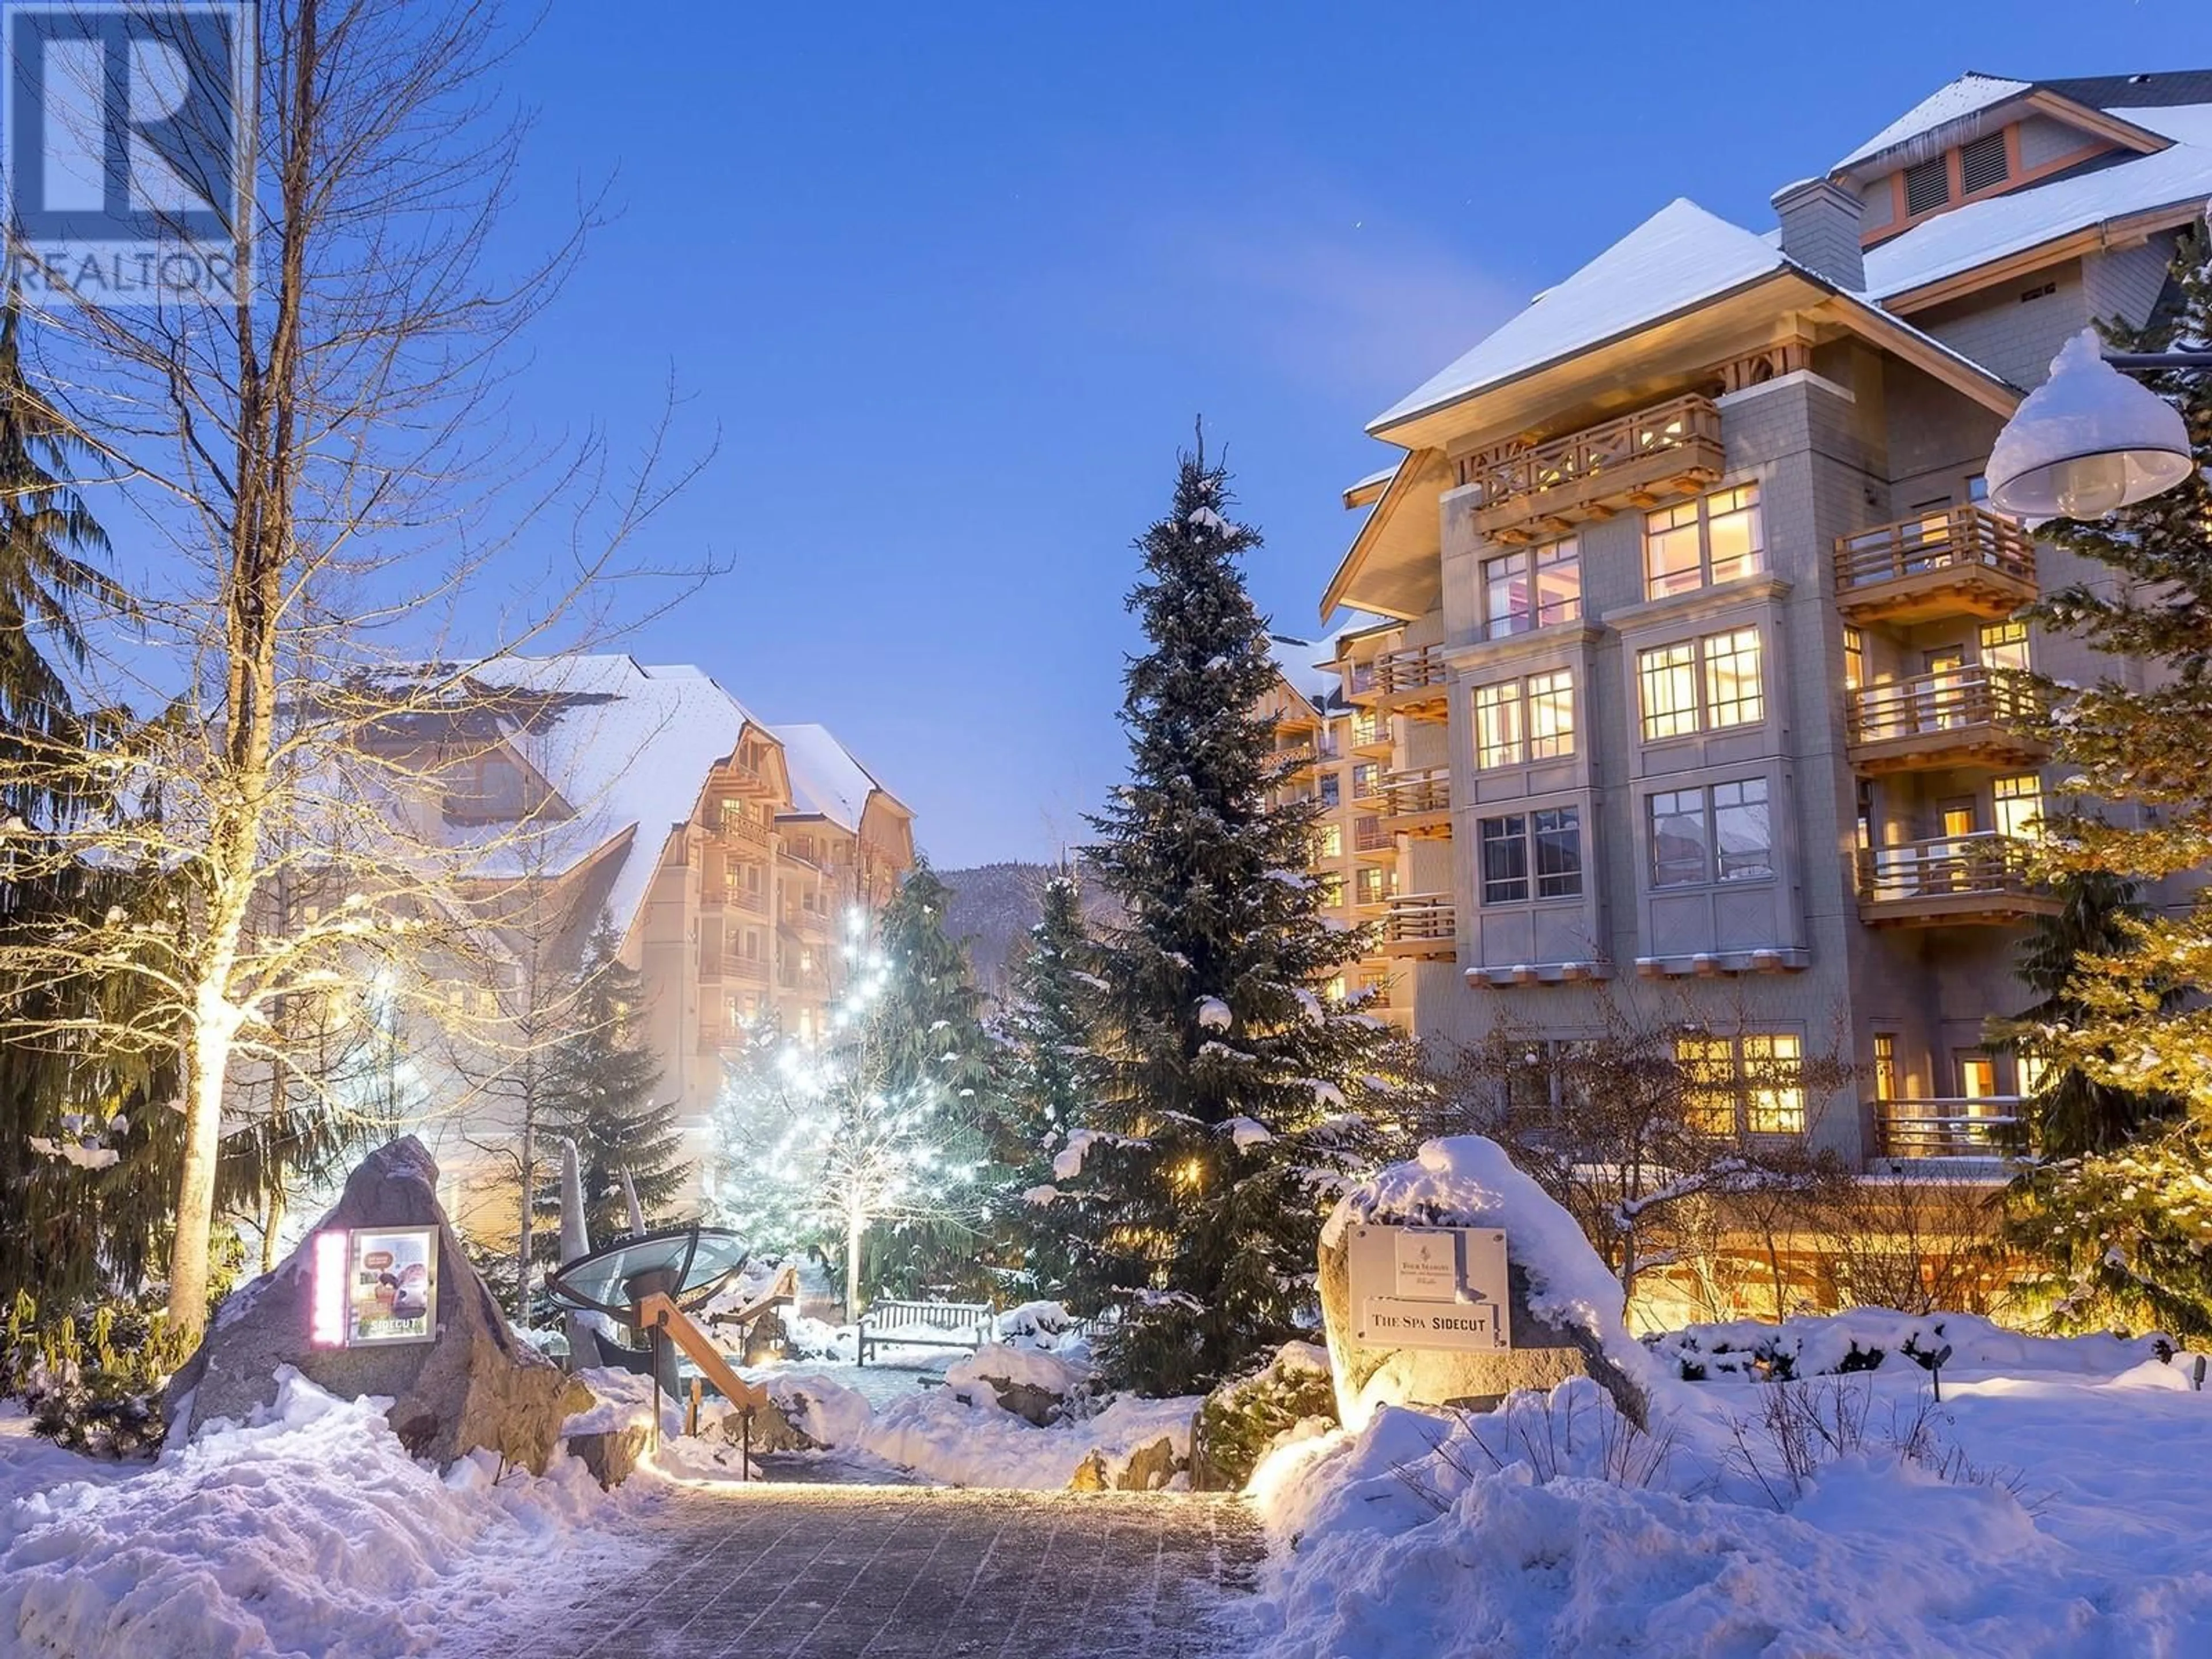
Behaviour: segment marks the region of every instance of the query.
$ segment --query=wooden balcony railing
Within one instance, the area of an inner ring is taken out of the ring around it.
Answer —
[[[1395,837],[1382,824],[1379,818],[1372,816],[1356,818],[1353,827],[1353,851],[1358,854],[1395,852]]]
[[[1897,1099],[1874,1103],[1876,1155],[1888,1158],[1998,1158],[2006,1154],[2021,1122],[2021,1100],[2014,1096],[1969,1098]]]
[[[1378,720],[1394,711],[1419,717],[1443,717],[1449,672],[1439,647],[1427,647],[1385,653],[1376,659],[1371,684],[1355,695],[1370,705]]]
[[[1416,834],[1449,833],[1450,794],[1449,772],[1442,769],[1391,775],[1384,781],[1382,817],[1399,831]]]
[[[1395,896],[1382,919],[1382,944],[1386,952],[1407,955],[1451,955],[1455,945],[1455,911],[1449,893]]]
[[[1475,487],[1476,527],[1491,535],[1530,518],[1551,514],[1570,522],[1583,511],[1618,498],[1639,505],[1653,505],[1664,495],[1717,481],[1723,465],[1720,412],[1708,398],[1692,394],[1533,447],[1502,446],[1462,458],[1458,465],[1459,483]]]
[[[2036,716],[2041,711],[2029,683],[2007,671],[1968,665],[1863,688],[1851,694],[1849,720],[1850,741],[1866,742],[1981,724],[2017,724]]]
[[[1836,539],[1835,565],[1839,607],[1847,616],[1904,620],[1960,611],[1994,618],[2008,616],[2036,596],[2036,575],[2033,541],[2016,522],[1979,505],[1967,504],[1909,518]]]
[[[1351,725],[1351,741],[1355,750],[1368,750],[1389,747],[1394,740],[1388,717],[1364,712],[1353,719]]]
[[[1995,832],[1977,832],[1858,851],[1857,895],[1863,920],[1872,921],[2009,921],[2055,908],[2057,903],[2030,876],[2030,842]]]

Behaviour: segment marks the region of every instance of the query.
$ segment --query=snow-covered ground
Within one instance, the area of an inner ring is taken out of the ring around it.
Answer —
[[[310,1655],[346,1659],[470,1650],[471,1632],[490,1632],[525,1601],[557,1615],[559,1600],[617,1579],[644,1555],[619,1518],[650,1492],[604,1494],[574,1460],[561,1459],[543,1480],[500,1468],[488,1453],[465,1458],[444,1475],[407,1455],[374,1404],[340,1401],[292,1374],[264,1421],[210,1433],[153,1463],[108,1464],[58,1450],[30,1437],[19,1413],[0,1418],[0,1652],[85,1659],[213,1659],[213,1656]]]
[[[2162,1362],[2148,1341],[2026,1340],[1962,1316],[1929,1321],[1863,1313],[1793,1323],[1778,1339],[1804,1382],[1777,1384],[1706,1366],[1706,1381],[1658,1383],[1650,1439],[1635,1436],[1595,1385],[1580,1380],[1478,1419],[1384,1407],[1359,1434],[1338,1433],[1279,1449],[1254,1484],[1275,1549],[1257,1642],[1270,1655],[1401,1659],[1540,1654],[2059,1656],[2212,1653],[2212,1395],[2193,1389],[2193,1355]],[[1681,1358],[1777,1342],[1771,1327],[1714,1328],[1661,1347],[1664,1371],[1679,1374]],[[1903,1347],[1923,1353],[1951,1346],[1935,1404],[1929,1374]],[[1875,1369],[1808,1376],[1844,1358],[1883,1349]],[[1796,1428],[1773,1420],[1778,1404],[1798,1406]]]

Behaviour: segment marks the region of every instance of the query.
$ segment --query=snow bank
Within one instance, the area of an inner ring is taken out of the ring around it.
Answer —
[[[0,1522],[0,1626],[23,1652],[163,1659],[240,1655],[379,1656],[423,1652],[483,1617],[514,1590],[583,1582],[584,1568],[562,1556],[588,1547],[592,1575],[619,1570],[645,1552],[606,1534],[580,1540],[579,1528],[601,1525],[616,1505],[574,1459],[560,1458],[544,1479],[501,1470],[490,1453],[475,1452],[441,1474],[408,1456],[385,1420],[383,1400],[339,1401],[285,1368],[274,1407],[252,1425],[218,1427],[127,1478],[65,1484],[16,1498]]]
[[[1696,1325],[1645,1339],[1647,1346],[1676,1374],[1690,1381],[1760,1380],[1843,1374],[1887,1366],[1911,1369],[1949,1347],[1943,1368],[1946,1377],[1987,1373],[2032,1373],[2094,1378],[2112,1376],[2158,1358],[2162,1337],[2125,1339],[2108,1334],[2046,1339],[2006,1329],[1978,1316],[1947,1312],[1914,1316],[1884,1309],[1860,1308],[1830,1316],[1799,1316],[1778,1324],[1751,1321]]]
[[[1657,1425],[1659,1440],[1632,1438],[1605,1395],[1584,1378],[1511,1399],[1501,1412],[1462,1417],[1386,1407],[1360,1431],[1311,1438],[1273,1452],[1249,1487],[1276,1548],[1258,1610],[1262,1650],[1292,1659],[1398,1659],[1543,1653],[2004,1656],[2212,1652],[2212,1516],[2191,1472],[2212,1467],[2212,1395],[2191,1389],[2188,1360],[2131,1359],[2142,1346],[2100,1337],[2060,1342],[2020,1337],[1960,1315],[1936,1316],[1954,1348],[1940,1407],[1929,1401],[1926,1375],[1911,1363],[1802,1383],[1677,1389],[1686,1407]],[[1761,1407],[1784,1388],[1847,1392],[1867,1403],[1870,1433],[1857,1449],[1826,1455],[1803,1484],[1757,1480],[1741,1463],[1738,1436],[1775,1472],[1779,1453],[1760,1436]],[[1929,1323],[1874,1310],[1798,1331],[1806,1355],[1876,1336],[1896,1341]],[[1900,1449],[1897,1424],[1920,1425],[1927,1455]]]
[[[1200,1401],[1196,1397],[1152,1401],[1120,1395],[1092,1416],[1038,1428],[999,1407],[985,1388],[974,1390],[973,1404],[963,1402],[946,1387],[899,1401],[879,1413],[861,1439],[860,1449],[935,1481],[953,1486],[1065,1490],[1091,1451],[1101,1451],[1111,1473],[1117,1473],[1133,1452],[1166,1438],[1178,1460],[1188,1459],[1190,1425]]]
[[[1018,1385],[1028,1385],[1064,1398],[1072,1397],[1088,1377],[1088,1370],[1042,1349],[1000,1344],[986,1345],[948,1367],[945,1374],[948,1387],[961,1388],[984,1386],[989,1378]]]

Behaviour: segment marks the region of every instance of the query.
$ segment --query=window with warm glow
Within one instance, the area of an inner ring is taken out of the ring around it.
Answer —
[[[1705,638],[1699,644],[1705,659],[1706,724],[1717,729],[1759,723],[1764,717],[1760,638],[1757,628],[1746,628]]]
[[[1748,1032],[1735,1037],[1686,1034],[1675,1039],[1675,1060],[1682,1075],[1686,1118],[1692,1127],[1706,1133],[1732,1137],[1741,1134],[1791,1135],[1803,1133],[1806,1119],[1802,1037],[1787,1032]]]
[[[1729,1039],[1682,1035],[1675,1039],[1675,1060],[1683,1079],[1686,1115],[1692,1127],[1705,1133],[1728,1135],[1735,1133],[1735,1072],[1734,1046]]]
[[[1321,825],[1316,831],[1314,856],[1318,860],[1334,860],[1342,857],[1342,826],[1337,823]]]
[[[1639,651],[1638,665],[1644,740],[1652,742],[1693,734],[1703,729],[1722,729],[1759,722],[1764,717],[1761,639],[1758,629],[1751,627]]]
[[[1389,896],[1389,877],[1385,872],[1373,866],[1363,866],[1355,872],[1355,895],[1357,902],[1363,905],[1373,905],[1383,903]]]
[[[1647,596],[1656,599],[1755,574],[1765,567],[1758,484],[1754,482],[1647,513],[1644,525]]]
[[[1477,768],[1485,769],[1522,763],[1523,756],[1522,684],[1517,680],[1477,687],[1474,693]]]
[[[2041,833],[2043,810],[2042,783],[2039,774],[2028,774],[1996,777],[1992,785],[1994,821],[1999,834],[2016,839],[2033,839]]]
[[[2014,620],[1983,624],[1979,629],[1978,651],[1980,664],[1986,669],[2026,672],[2030,667],[2028,627],[2025,622]]]
[[[1578,541],[1572,537],[1537,547],[1520,549],[1481,562],[1480,578],[1486,637],[1500,638],[1576,620],[1583,614]]]
[[[1857,691],[1865,684],[1865,649],[1863,635],[1858,628],[1847,626],[1842,629],[1844,686],[1847,691]]]
[[[1528,755],[1531,761],[1565,758],[1574,755],[1576,731],[1572,672],[1564,669],[1530,676],[1526,684],[1526,696]]]
[[[1639,652],[1638,675],[1641,690],[1643,735],[1646,742],[1692,734],[1698,730],[1696,648],[1694,641],[1681,641]]]
[[[1805,1123],[1802,1039],[1795,1034],[1746,1034],[1741,1040],[1746,1081],[1747,1128],[1753,1134],[1801,1134]]]

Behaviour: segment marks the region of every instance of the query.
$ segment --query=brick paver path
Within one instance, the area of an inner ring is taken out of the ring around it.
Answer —
[[[761,1486],[719,1492],[679,1492],[642,1524],[665,1543],[634,1601],[608,1585],[571,1640],[534,1650],[574,1659],[1192,1659],[1239,1652],[1235,1603],[1249,1589],[1263,1548],[1249,1509],[1235,1498]]]

